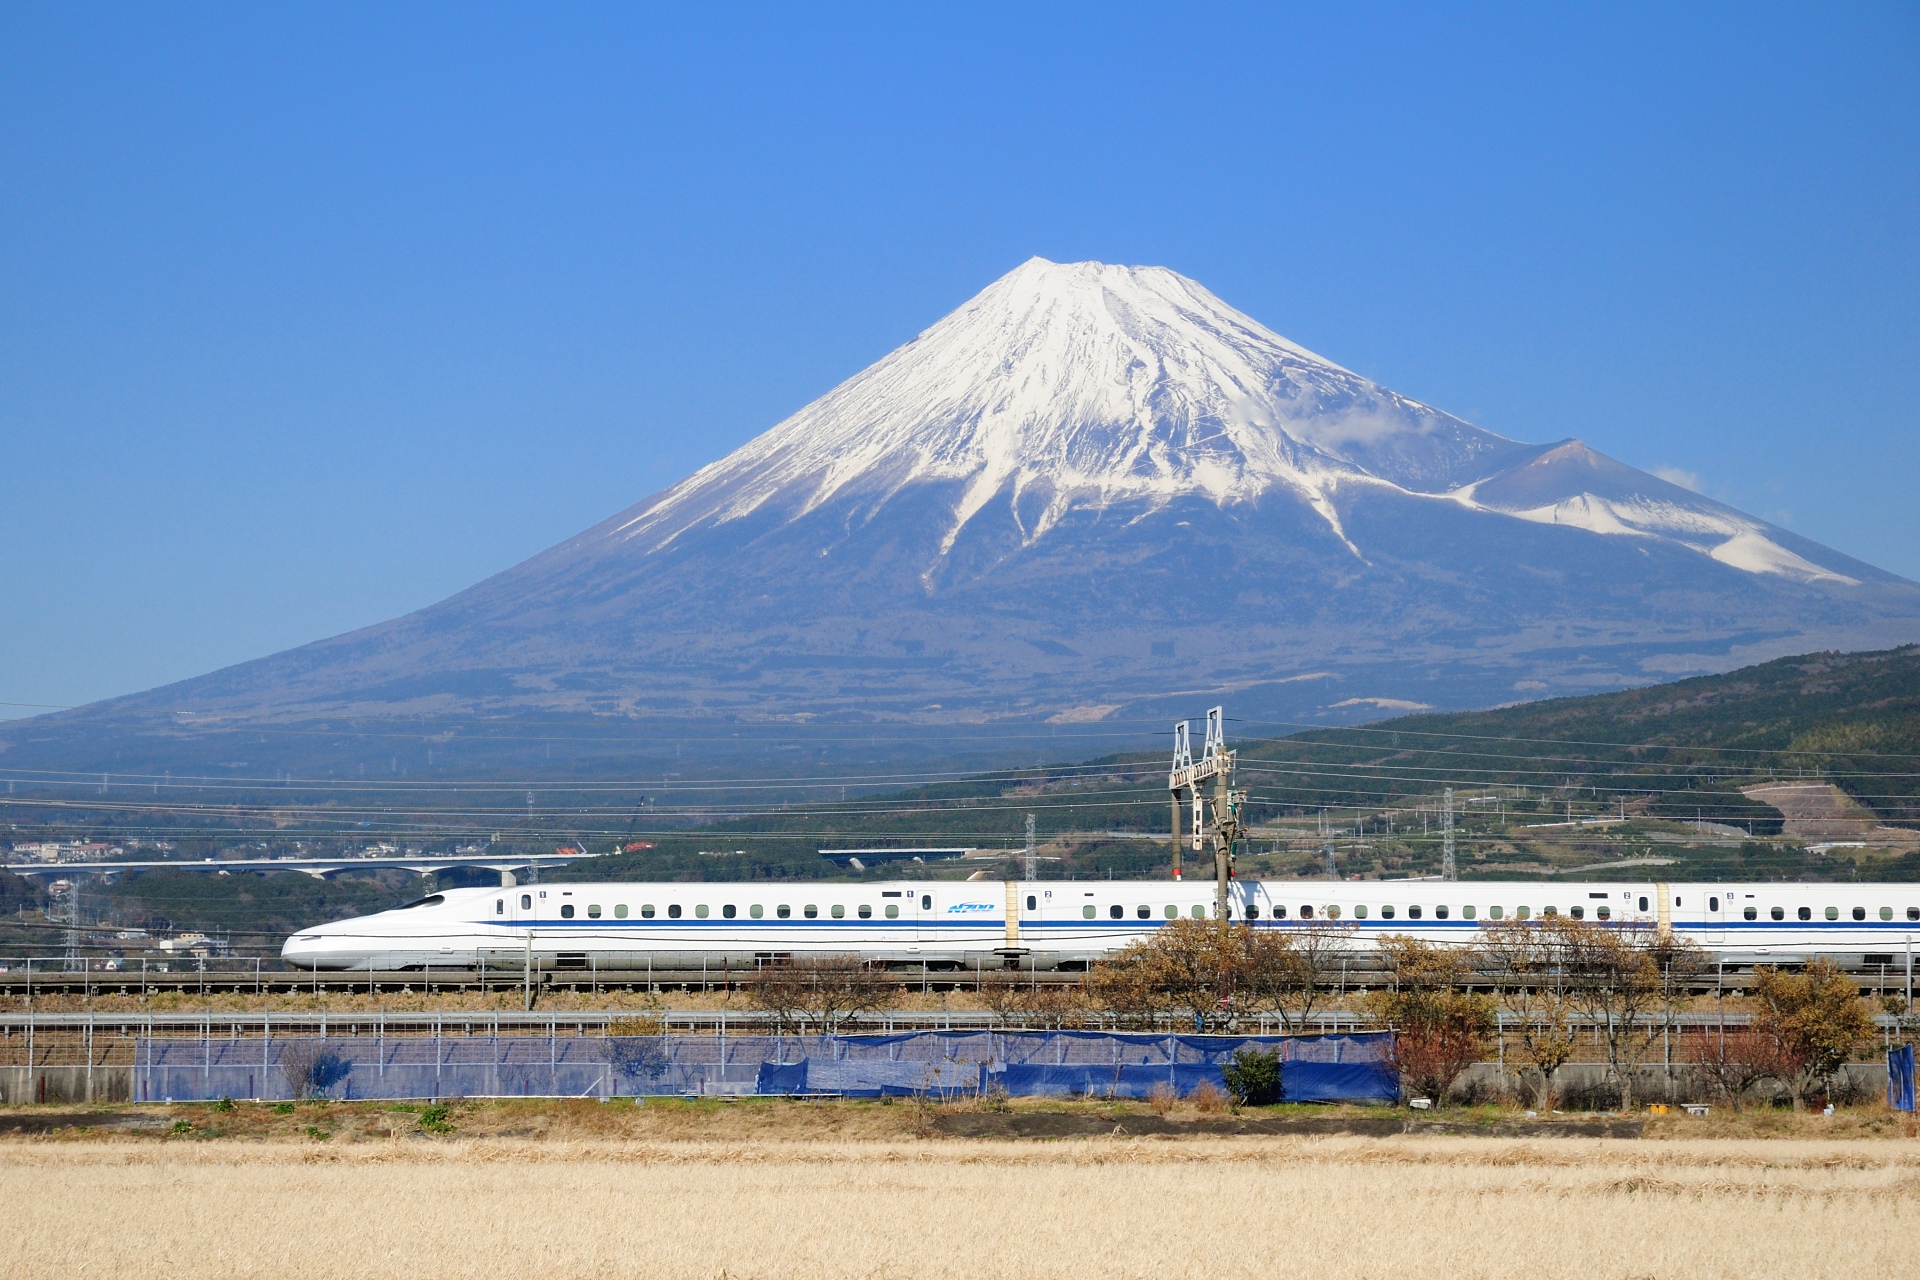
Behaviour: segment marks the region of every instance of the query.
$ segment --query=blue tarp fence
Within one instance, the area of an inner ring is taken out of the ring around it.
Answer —
[[[1898,1110],[1912,1112],[1916,1109],[1915,1049],[1911,1043],[1889,1050],[1887,1055],[1888,1077],[1887,1105]]]
[[[1018,1096],[1142,1098],[1162,1084],[1187,1095],[1204,1082],[1224,1089],[1222,1069],[1242,1047],[1280,1051],[1285,1101],[1396,1101],[1398,1096],[1390,1032],[1288,1037],[1048,1032],[955,1031],[843,1036],[602,1036],[292,1037],[137,1041],[135,1100],[288,1099],[315,1092],[342,1099],[432,1099],[493,1096],[591,1097],[721,1095],[959,1096],[995,1092]]]

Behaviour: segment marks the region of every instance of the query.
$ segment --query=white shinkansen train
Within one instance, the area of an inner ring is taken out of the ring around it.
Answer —
[[[324,970],[480,967],[619,970],[745,966],[782,957],[853,954],[872,961],[941,970],[1012,965],[1042,969],[1080,969],[1177,918],[1210,918],[1214,909],[1214,884],[1196,881],[796,883],[581,883],[447,890],[391,910],[300,931],[287,939],[282,956],[298,966]],[[1438,881],[1242,881],[1231,885],[1229,918],[1261,928],[1349,925],[1359,948],[1389,934],[1442,943],[1468,942],[1484,924],[1559,916],[1671,930],[1726,964],[1793,962],[1823,955],[1847,966],[1905,965],[1920,934],[1920,884],[1442,882]]]

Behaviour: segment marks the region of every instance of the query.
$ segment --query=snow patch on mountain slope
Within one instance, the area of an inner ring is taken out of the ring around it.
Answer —
[[[1821,567],[1771,541],[1758,524],[1715,512],[1646,498],[1608,499],[1587,492],[1547,505],[1521,509],[1479,504],[1472,496],[1472,486],[1452,496],[1465,505],[1535,523],[1572,527],[1603,535],[1648,537],[1679,542],[1731,567],[1755,574],[1775,574],[1806,582],[1825,580],[1851,586],[1859,586],[1859,580]]]

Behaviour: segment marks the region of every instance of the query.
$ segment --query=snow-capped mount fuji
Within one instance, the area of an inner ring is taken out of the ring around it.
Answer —
[[[1227,505],[1277,491],[1305,503],[1337,533],[1340,524],[1329,491],[1340,484],[1382,480],[1428,493],[1480,478],[1527,450],[1363,379],[1266,329],[1193,282],[1166,269],[1051,263],[1035,257],[917,338],[736,452],[704,469],[616,526],[615,535],[661,548],[690,523],[730,521],[770,506],[791,521],[840,499],[872,514],[897,495],[935,485],[955,490],[950,522],[932,551],[941,556],[991,503],[1004,504],[1027,543],[1042,537],[1071,510],[1131,503],[1151,512],[1184,495]]]
[[[1567,441],[1545,446],[1509,440],[1381,386],[1279,336],[1172,270],[1029,260],[914,339],[729,455],[582,534],[445,601],[394,621],[49,721],[246,725],[268,720],[452,720],[531,713],[798,721],[1086,721],[1154,716],[1226,695],[1240,714],[1310,720],[1422,705],[1462,707],[1616,687],[1816,648],[1872,648],[1920,639],[1920,587]]]
[[[1034,257],[908,344],[764,434],[616,522],[610,536],[658,551],[692,526],[730,523],[766,508],[792,523],[834,502],[846,503],[859,521],[873,518],[893,499],[936,487],[954,492],[949,520],[924,573],[929,585],[959,537],[991,504],[1003,505],[1027,546],[1044,536],[1072,510],[1122,506],[1149,514],[1184,496],[1224,506],[1273,496],[1307,505],[1349,549],[1338,514],[1340,489],[1374,485],[1540,522],[1677,541],[1751,571],[1851,581],[1778,546],[1763,524],[1569,442],[1544,450],[1505,439],[1380,386],[1286,340],[1174,271],[1090,263],[1059,265]]]

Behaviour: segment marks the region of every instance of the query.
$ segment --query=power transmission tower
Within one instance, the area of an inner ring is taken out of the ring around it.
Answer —
[[[1457,880],[1457,866],[1453,819],[1454,819],[1453,790],[1450,786],[1444,789],[1443,827],[1443,854],[1442,879],[1449,882]]]
[[[1037,861],[1035,815],[1028,813],[1025,818],[1025,846],[1023,864],[1023,879],[1031,881],[1037,878]]]
[[[1323,845],[1323,852],[1326,876],[1330,880],[1338,879],[1335,857],[1335,847],[1332,841],[1328,840]]]

